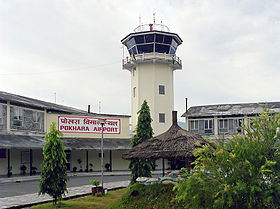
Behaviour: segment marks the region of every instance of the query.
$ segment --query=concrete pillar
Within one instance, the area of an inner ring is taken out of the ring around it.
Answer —
[[[216,115],[214,118],[214,135],[217,136],[218,136],[218,119]]]
[[[110,172],[112,172],[112,150],[110,150],[109,153],[109,157],[110,159],[109,158],[110,162]]]
[[[9,133],[10,129],[10,103],[11,102],[7,101],[7,130]]]
[[[32,176],[32,170],[33,164],[32,166],[33,157],[33,153],[31,148],[29,152],[30,156],[28,157],[30,157],[29,162],[30,160],[30,176]]]

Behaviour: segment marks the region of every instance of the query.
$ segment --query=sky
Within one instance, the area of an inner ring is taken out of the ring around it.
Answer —
[[[215,104],[280,101],[280,1],[266,0],[163,0],[159,1],[147,0],[136,1],[114,0],[0,0],[0,91],[12,93],[87,110],[89,103],[93,112],[127,114],[131,114],[130,91],[130,73],[122,68],[122,59],[128,55],[126,49],[123,50],[120,40],[133,31],[139,24],[139,16],[144,24],[153,23],[153,12],[157,23],[162,22],[169,27],[171,32],[177,33],[183,39],[183,44],[179,46],[176,54],[183,62],[183,69],[174,71],[174,108],[182,115],[185,111],[185,98],[188,97],[188,106]]]

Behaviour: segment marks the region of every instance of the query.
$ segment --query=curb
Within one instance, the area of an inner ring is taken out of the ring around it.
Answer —
[[[48,203],[52,202],[52,200],[48,200],[44,201],[35,203],[27,204],[16,206],[5,208],[8,209],[17,209],[28,208],[32,206]],[[93,193],[89,192],[91,193],[87,193],[76,195],[71,196],[69,197],[65,197],[61,199],[65,200],[69,200],[77,198],[91,195]],[[108,189],[108,191],[114,191],[120,189],[125,188],[127,187],[120,186],[118,187],[116,187]]]

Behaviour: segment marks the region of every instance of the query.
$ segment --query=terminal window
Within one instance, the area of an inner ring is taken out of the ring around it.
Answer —
[[[159,113],[159,122],[161,123],[165,123],[165,114],[163,113]]]
[[[6,149],[0,149],[0,158],[6,158]]]
[[[163,85],[159,85],[159,94],[164,95],[165,93],[165,86]]]

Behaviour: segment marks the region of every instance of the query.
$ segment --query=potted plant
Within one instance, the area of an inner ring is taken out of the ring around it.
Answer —
[[[26,170],[27,168],[24,164],[20,166],[21,174],[24,175],[26,174]]]
[[[35,175],[36,173],[37,168],[36,167],[32,167],[31,170],[32,170],[32,174]]]
[[[92,170],[93,164],[91,163],[88,165],[90,166],[90,170],[88,171],[93,172],[93,168]]]
[[[99,193],[103,194],[104,193],[103,188],[104,187],[100,186],[99,187],[100,181],[96,180],[90,180],[90,181],[92,184],[93,185],[92,190],[92,195],[97,196],[95,195]]]
[[[109,171],[110,171],[110,167],[111,167],[109,163],[106,163],[105,166],[106,170]]]

